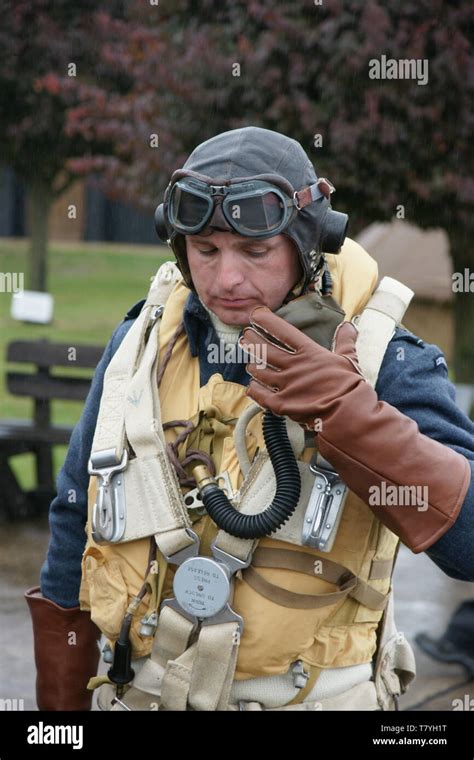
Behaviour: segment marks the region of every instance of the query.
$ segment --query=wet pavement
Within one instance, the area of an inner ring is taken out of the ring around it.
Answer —
[[[395,610],[398,629],[403,632],[414,647],[418,673],[417,678],[400,702],[400,710],[453,710],[453,699],[474,700],[474,681],[468,681],[462,667],[437,663],[424,654],[414,643],[416,632],[427,631],[437,636],[443,632],[452,613],[462,600],[474,597],[474,584],[455,581],[444,575],[426,555],[414,555],[403,547],[399,552],[394,583],[396,589]],[[34,693],[35,679],[31,621],[23,594],[26,589],[38,584],[39,573],[48,544],[48,525],[45,519],[34,523],[1,523],[0,528],[0,699],[24,700],[16,703],[26,709],[36,709]]]
[[[39,572],[45,556],[49,535],[47,519],[31,523],[10,523],[2,522],[0,526],[0,699],[12,699],[23,700],[24,710],[36,709],[34,692],[35,682],[32,629],[29,613],[23,594],[26,589],[39,584]]]

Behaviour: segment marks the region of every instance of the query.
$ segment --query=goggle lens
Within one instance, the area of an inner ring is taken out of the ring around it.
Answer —
[[[233,221],[245,234],[269,232],[279,227],[283,219],[285,212],[285,208],[281,198],[275,193],[269,192],[253,198],[242,198],[236,201],[229,203],[228,208]]]
[[[170,201],[171,209],[171,216],[173,223],[185,229],[199,226],[208,213],[210,208],[210,200],[194,194],[183,189],[179,185],[175,185]]]

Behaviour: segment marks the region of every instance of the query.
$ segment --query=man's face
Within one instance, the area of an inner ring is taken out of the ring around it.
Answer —
[[[266,305],[273,311],[280,307],[289,290],[296,284],[303,274],[295,246],[287,237],[281,234],[262,240],[247,238],[230,232],[214,231],[209,235],[186,235],[186,242],[188,263],[197,293],[202,302],[218,316],[226,324],[242,325],[248,324],[251,311],[258,305]]]

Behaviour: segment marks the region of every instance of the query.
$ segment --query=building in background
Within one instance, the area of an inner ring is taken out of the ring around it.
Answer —
[[[441,229],[425,231],[402,220],[394,220],[389,223],[374,223],[361,232],[355,240],[378,262],[380,278],[387,275],[398,280],[413,290],[415,294],[402,322],[407,328],[427,342],[436,344],[443,350],[449,363],[453,361],[454,343],[454,319],[452,307],[453,298],[452,281],[452,263],[449,253],[449,244],[447,234]]]
[[[61,196],[54,203],[50,219],[50,240],[72,240],[101,241],[144,244],[156,244],[157,240],[153,220],[153,213],[146,213],[123,203],[111,200],[95,187],[91,179],[79,179]],[[0,237],[28,236],[28,204],[23,185],[9,168],[0,170]],[[75,204],[77,219],[72,221],[67,214],[69,204]]]

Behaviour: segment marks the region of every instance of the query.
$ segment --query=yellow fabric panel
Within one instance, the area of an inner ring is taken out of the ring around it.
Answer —
[[[325,254],[333,282],[333,298],[341,305],[345,312],[347,320],[351,320],[354,316],[362,311],[376,287],[378,279],[378,264],[361,246],[350,238],[346,239],[339,254]]]
[[[80,591],[80,609],[90,609],[92,619],[110,640],[114,641],[118,638],[122,621],[129,603],[141,588],[145,579],[150,547],[150,537],[121,544],[95,544],[90,531],[92,510],[96,496],[96,478],[91,476],[88,492],[88,522],[86,527],[88,536],[82,560],[82,579]],[[135,657],[143,656],[151,652],[152,638],[139,635],[140,620],[147,611],[150,593],[146,592],[132,623],[130,637]]]

